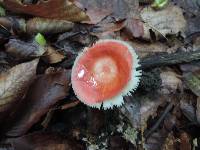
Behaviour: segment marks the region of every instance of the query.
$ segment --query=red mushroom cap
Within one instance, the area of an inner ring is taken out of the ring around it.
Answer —
[[[96,43],[90,48],[86,48],[82,51],[76,59],[74,65],[72,69],[72,74],[71,78],[73,91],[79,99],[79,100],[88,105],[94,107],[101,108],[101,104],[104,109],[112,108],[115,104],[115,106],[121,106],[123,103],[123,96],[130,94],[130,91],[134,90],[138,86],[141,73],[142,72],[135,69],[139,66],[138,61],[138,57],[133,49],[130,45],[125,42],[118,40],[113,40],[107,39],[109,40],[101,40]]]

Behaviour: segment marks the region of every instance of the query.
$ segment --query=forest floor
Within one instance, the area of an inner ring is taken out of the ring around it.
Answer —
[[[0,84],[0,149],[5,150],[105,150],[189,150],[200,150],[200,0],[194,0],[162,0],[153,8],[151,0],[43,0],[0,0]],[[140,59],[142,74],[139,86],[132,96],[125,96],[123,106],[105,110],[91,108],[80,102],[73,92],[70,79],[72,66],[79,52],[95,43],[100,39],[119,39],[127,42],[134,48]]]

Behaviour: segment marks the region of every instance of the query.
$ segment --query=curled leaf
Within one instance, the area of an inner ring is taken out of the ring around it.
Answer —
[[[30,33],[39,33],[37,32],[42,33],[50,33],[50,34],[54,33],[58,33],[67,31],[71,29],[72,29],[72,28],[74,24],[71,22],[64,20],[51,19],[39,18],[35,18],[28,20],[26,28],[27,28],[27,32]]]
[[[45,52],[45,51],[44,47],[41,47],[38,43],[34,42],[26,42],[16,39],[10,39],[8,43],[7,43],[5,47],[6,47],[6,52],[7,52],[18,59],[26,59],[31,58],[38,57],[44,54]]]
[[[12,68],[7,72],[0,74],[0,108],[1,110],[1,106],[6,106],[4,105],[15,101],[20,100],[24,97],[27,90],[30,84],[34,78],[36,73],[36,68],[38,63],[38,59],[29,62],[21,64],[20,64]]]
[[[39,0],[37,4],[29,4],[23,5],[20,1],[16,0],[2,0],[2,2],[1,2],[5,8],[13,12],[20,13],[29,14],[35,16],[47,18],[56,19],[61,19],[65,20],[78,22],[83,21],[88,21],[89,19],[87,15],[71,1],[67,0],[56,0],[40,1]]]

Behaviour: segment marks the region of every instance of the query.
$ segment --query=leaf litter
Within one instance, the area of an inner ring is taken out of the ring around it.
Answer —
[[[0,0],[4,15],[0,17],[0,41],[1,45],[0,54],[0,123],[1,127],[0,132],[1,137],[0,148],[25,149],[54,149],[59,150],[70,149],[74,150],[91,149],[107,149],[111,150],[122,149],[145,149],[149,150],[172,149],[192,149],[193,143],[197,141],[194,146],[198,147],[200,110],[199,101],[199,61],[200,57],[199,40],[199,2],[175,0],[167,2],[165,6],[159,9],[155,9],[151,7],[154,1],[128,0],[114,0],[110,1],[94,0],[90,1],[82,0],[57,0],[26,0],[22,1],[12,0]],[[143,74],[139,88],[133,95],[124,97],[125,103],[122,107],[104,111],[90,108],[79,102],[71,88],[70,78],[72,65],[78,53],[98,40],[107,38],[120,39],[126,41],[133,46],[139,56],[144,67]],[[43,35],[46,43],[36,42],[35,37],[39,33]]]

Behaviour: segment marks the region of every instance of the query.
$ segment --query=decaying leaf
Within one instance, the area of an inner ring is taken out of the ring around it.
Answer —
[[[17,150],[84,150],[85,148],[82,144],[78,143],[75,139],[66,138],[60,135],[54,133],[36,132],[28,135],[13,139],[9,139],[12,144],[14,149]]]
[[[191,16],[196,15],[196,16],[200,15],[200,11],[199,13],[200,9],[199,4],[200,4],[199,0],[191,0],[193,1],[189,0],[185,0],[183,1],[177,0],[173,0],[173,3],[177,5],[181,8],[183,8],[183,11],[185,11],[187,16]]]
[[[143,23],[142,21],[138,19],[132,18],[129,17],[126,21],[125,24],[126,24],[125,28],[126,32],[130,34],[132,36],[138,38],[143,37],[144,33],[144,28]]]
[[[145,149],[148,150],[164,150],[164,147],[162,146],[166,146],[162,144],[164,144],[166,139],[168,136],[168,132],[165,130],[161,129],[153,133],[152,134],[146,141],[145,145]]]
[[[164,143],[163,146],[163,150],[175,150],[176,141],[174,140],[176,140],[172,133],[170,133],[167,138],[166,138]]]
[[[141,126],[140,127],[141,123],[141,116],[140,109],[141,105],[139,101],[135,100],[131,100],[134,98],[132,97],[126,97],[124,98],[125,100],[125,105],[122,105],[124,106],[120,108],[120,110],[122,113],[123,114],[127,117],[134,128],[139,129]]]
[[[86,13],[90,18],[90,23],[96,24],[97,23],[107,16],[110,15],[113,17],[118,21],[124,19],[131,13],[137,12],[139,4],[138,5],[138,1],[128,0],[114,0],[110,1],[106,0],[89,0],[91,1],[85,0],[75,0],[75,3],[79,8],[86,9]]]
[[[145,144],[145,148],[148,150],[176,150],[177,143],[176,138],[173,132],[174,126],[176,123],[175,119],[176,117],[169,112],[168,112],[166,116],[162,119],[165,119],[164,122],[165,126],[163,126],[161,125],[162,123],[160,121],[160,125],[161,126],[157,126],[156,130],[152,133],[150,135],[146,140]],[[158,124],[159,120],[158,119],[155,123],[155,125]],[[167,125],[166,127],[166,122],[168,122]],[[170,103],[168,106],[170,105],[173,106]],[[150,128],[151,129],[155,128],[154,127]],[[167,109],[166,107],[165,111]],[[160,117],[162,118],[162,116]]]
[[[47,18],[56,19],[61,19],[65,20],[78,22],[81,21],[88,21],[89,19],[87,15],[71,1],[67,0],[52,0],[44,1],[40,0],[37,4],[25,4],[27,5],[22,4],[19,0],[2,0],[2,2],[1,2],[6,9],[12,11],[12,12],[28,14],[35,16]]]
[[[26,42],[16,39],[10,39],[8,43],[5,45],[6,49],[6,53],[7,52],[11,55],[15,57],[17,58],[15,59],[28,59],[41,56],[45,53],[46,49],[43,48],[45,47],[41,47],[38,43],[34,42]]]
[[[140,110],[141,116],[141,123],[142,127],[146,127],[147,120],[148,120],[150,116],[154,117],[157,116],[157,109],[160,105],[164,104],[168,101],[171,101],[171,98],[167,95],[163,95],[157,94],[159,95],[148,97],[143,97],[143,100],[141,102],[141,106]]]
[[[165,69],[167,70],[163,70],[160,75],[162,82],[162,86],[161,91],[165,94],[176,93],[178,89],[180,89],[182,86],[182,82],[180,78],[181,76],[179,75],[171,69]]]
[[[38,63],[38,59],[29,62],[21,64],[20,64],[12,68],[7,72],[0,74],[0,108],[6,104],[10,103],[15,101],[22,100],[25,95],[28,88],[30,84],[33,80],[36,74],[36,68]]]
[[[125,104],[120,110],[129,120],[134,128],[138,129],[142,128],[145,129],[146,127],[146,122],[149,118],[151,116],[156,116],[156,112],[158,107],[165,102],[166,102],[166,97],[164,96],[158,96],[158,94],[153,94],[155,95],[149,94],[148,95],[142,96],[125,97],[126,102],[125,103]]]
[[[44,55],[43,60],[47,62],[48,63],[52,64],[60,62],[65,58],[65,56],[59,52],[55,50],[56,49],[50,46],[47,46],[46,49],[46,53]]]
[[[119,22],[115,22],[112,20],[104,20],[106,21],[101,21],[100,23],[93,27],[93,28],[90,34],[93,35],[97,36],[100,39],[107,38],[109,35],[114,33],[115,32],[119,31],[124,27],[124,23],[123,21]]]
[[[183,132],[182,134],[181,132],[180,139],[180,150],[191,150],[192,148],[190,141],[190,139],[189,135],[185,132]]]
[[[200,72],[198,69],[198,71],[191,73],[184,74],[184,80],[187,86],[189,87],[192,92],[198,96],[200,96]]]
[[[191,122],[194,123],[198,122],[197,121],[197,120],[195,112],[195,108],[192,104],[193,97],[192,97],[189,95],[184,95],[181,100],[180,103],[180,108],[185,117]]]
[[[11,136],[14,136],[21,135],[27,132],[32,126],[34,124],[39,121],[42,116],[49,111],[50,108],[56,103],[64,98],[68,95],[69,86],[70,78],[70,71],[68,70],[60,70],[56,71],[57,72],[42,75],[38,77],[30,87],[30,88],[25,99],[24,100],[22,105],[16,111],[8,122],[8,123],[11,127],[7,134]],[[8,125],[7,128],[8,130]]]
[[[10,113],[14,110],[15,107],[19,105],[19,104],[22,100],[26,94],[26,92],[29,87],[29,86],[35,77],[36,69],[38,61],[39,60],[34,60],[34,61],[26,63],[21,64],[14,67],[9,70],[6,71],[8,72],[1,72],[0,77],[0,119],[1,127],[2,125],[8,117]]]
[[[144,22],[144,33],[143,38],[146,39],[151,39],[151,35],[153,31],[156,36],[156,40],[157,39],[165,37],[167,35],[171,35],[176,34],[180,32],[184,33],[186,25],[186,22],[182,13],[182,10],[178,7],[171,5],[162,10],[158,11],[157,11],[149,7],[145,8],[141,11],[141,16]]]
[[[43,34],[47,33],[50,34],[64,32],[69,30],[72,29],[72,28],[74,24],[71,22],[64,20],[53,19],[39,18],[34,18],[27,21],[27,27],[26,25],[27,32],[32,34],[40,32],[38,33],[45,33]]]

